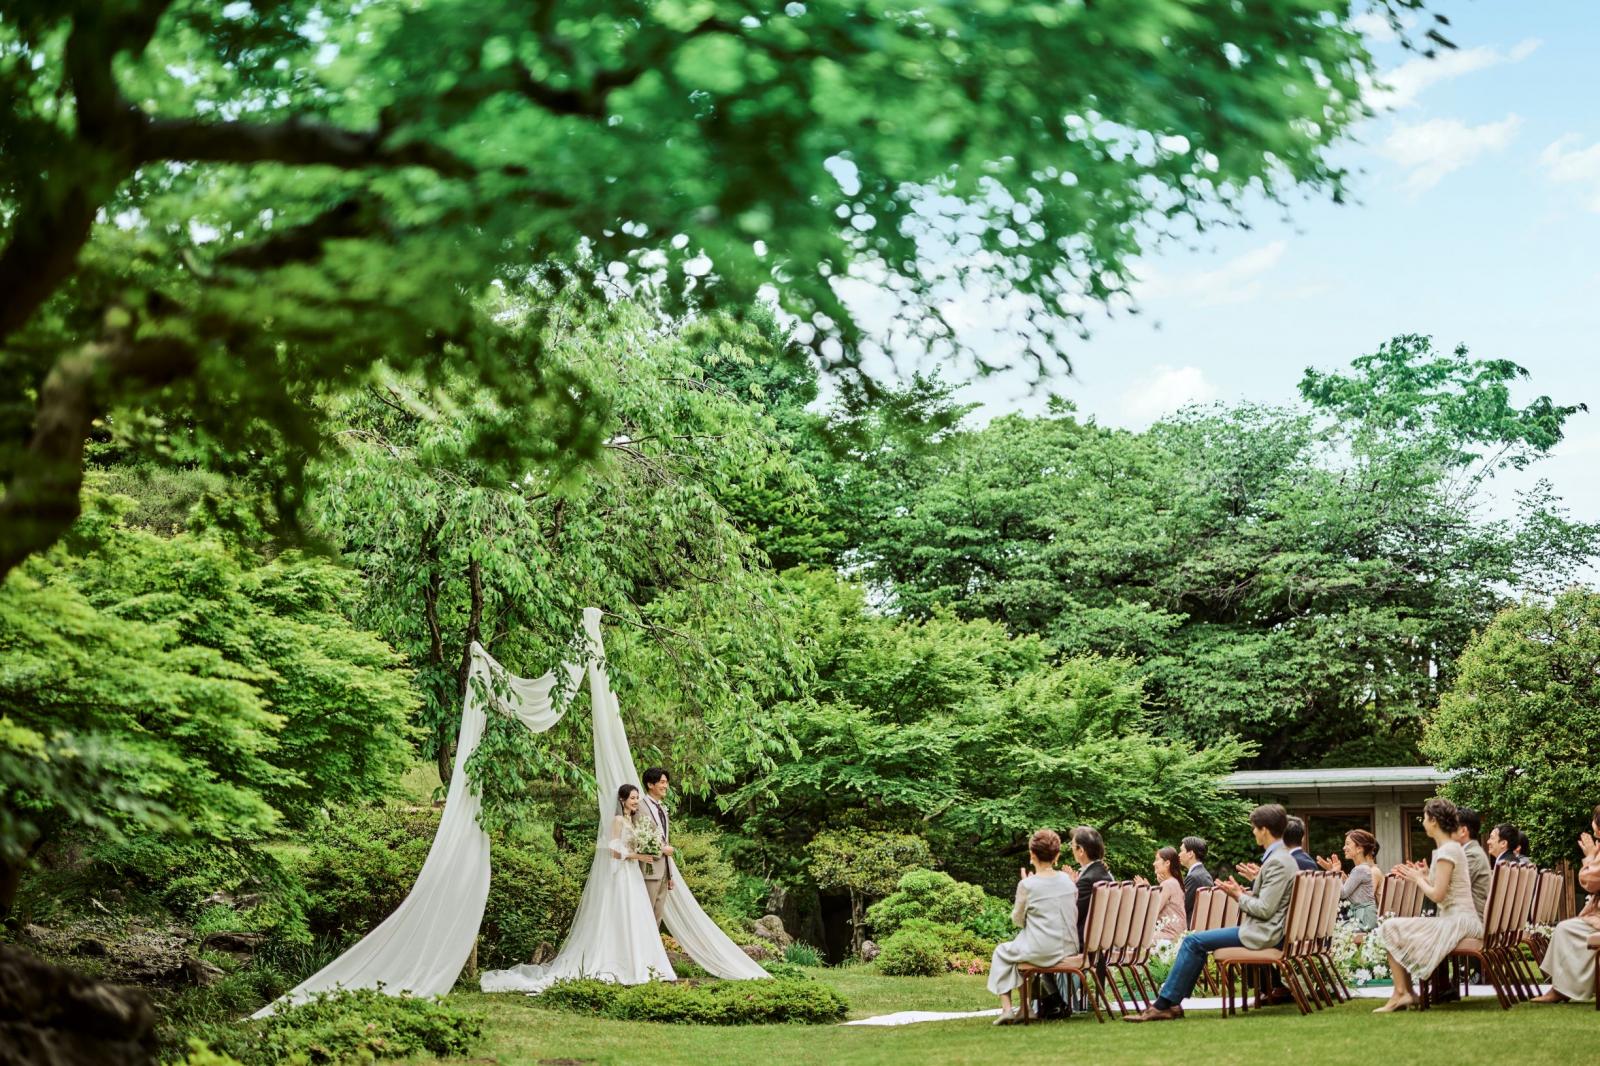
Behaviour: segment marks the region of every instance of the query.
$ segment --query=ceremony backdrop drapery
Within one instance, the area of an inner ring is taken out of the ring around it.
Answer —
[[[564,717],[567,698],[583,677],[584,665],[570,663],[535,680],[513,677],[474,641],[451,784],[437,834],[413,889],[391,916],[339,958],[254,1015],[263,1018],[281,1004],[306,1000],[316,993],[337,988],[380,988],[391,994],[442,995],[453,986],[467,960],[480,926],[490,884],[490,841],[478,822],[481,800],[469,785],[466,764],[482,739],[487,706],[518,719],[533,732],[546,732]],[[653,943],[617,944],[624,931],[616,927],[607,900],[614,898],[617,863],[605,852],[617,787],[638,780],[615,697],[606,674],[598,608],[584,610],[585,654],[593,714],[598,821],[595,862],[571,931],[557,959],[543,970],[558,976],[599,975],[605,970],[585,969],[599,945],[645,953],[646,961],[666,960],[651,924]],[[698,905],[680,875],[669,898],[663,921],[685,951],[709,972],[729,979],[761,979],[769,975],[735,946]],[[569,679],[565,694],[555,691],[562,673]]]

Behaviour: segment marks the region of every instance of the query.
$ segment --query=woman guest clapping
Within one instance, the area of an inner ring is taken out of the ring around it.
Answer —
[[[1590,831],[1581,835],[1579,842],[1584,858],[1578,877],[1580,887],[1591,894],[1581,913],[1556,925],[1541,967],[1550,979],[1550,989],[1533,1002],[1551,1003],[1593,999],[1597,951],[1587,946],[1589,938],[1600,930],[1600,841],[1600,805],[1593,809]]]
[[[1018,967],[1025,964],[1041,967],[1053,966],[1080,949],[1076,916],[1077,889],[1072,879],[1055,871],[1055,862],[1061,851],[1061,839],[1053,830],[1041,829],[1033,834],[1028,843],[1033,873],[1023,868],[1016,892],[1012,921],[1021,928],[1020,934],[1011,941],[999,944],[993,951],[988,983],[989,990],[1000,997],[1000,1015],[994,1024],[1009,1024],[1018,1018],[1011,1001],[1013,991],[1022,983]]]
[[[1408,864],[1395,865],[1389,875],[1417,882],[1425,895],[1439,906],[1436,917],[1392,918],[1383,925],[1382,932],[1395,989],[1387,1003],[1374,1013],[1401,1011],[1414,1004],[1413,979],[1425,981],[1463,938],[1483,937],[1483,924],[1473,901],[1466,856],[1461,844],[1452,839],[1457,826],[1456,808],[1449,800],[1438,798],[1429,800],[1423,809],[1423,827],[1436,846],[1432,856],[1431,874]]]
[[[1152,867],[1160,893],[1160,902],[1155,935],[1157,939],[1178,940],[1187,930],[1182,873],[1182,868],[1177,850],[1169,846],[1158,849]],[[1149,884],[1141,875],[1133,878],[1138,885]]]
[[[1345,903],[1348,916],[1364,931],[1370,932],[1376,925],[1378,919],[1376,889],[1383,875],[1376,861],[1380,845],[1372,833],[1363,829],[1355,829],[1346,833],[1343,853],[1354,864],[1342,883],[1341,900]],[[1332,872],[1343,871],[1342,863],[1332,855],[1316,860],[1322,869]]]

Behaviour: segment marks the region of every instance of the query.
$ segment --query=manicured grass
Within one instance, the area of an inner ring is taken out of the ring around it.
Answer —
[[[1115,1022],[1099,1025],[1089,1016],[1028,1027],[994,1028],[987,1018],[930,1023],[894,1028],[822,1026],[698,1027],[588,1019],[541,1008],[529,997],[456,993],[450,1001],[487,1014],[487,1039],[470,1061],[516,1066],[556,1063],[602,1066],[721,1066],[726,1063],[759,1066],[877,1066],[891,1064],[991,1066],[1041,1055],[1094,1061],[1099,1066],[1136,1066],[1186,1057],[1178,1049],[1205,1049],[1198,1057],[1209,1066],[1279,1061],[1289,1066],[1365,1066],[1376,1063],[1437,1061],[1459,1066],[1505,1062],[1507,1055],[1530,1064],[1600,1062],[1596,1044],[1600,1023],[1591,1006],[1545,1007],[1525,1004],[1503,1013],[1492,999],[1398,1015],[1372,1016],[1373,1001],[1360,1000],[1304,1018],[1286,1006],[1227,1020],[1215,1012],[1194,1013],[1181,1022],[1136,1026]],[[907,1010],[965,1011],[994,1006],[981,977],[891,978],[862,968],[811,971],[850,1001],[852,1019]],[[416,1060],[413,1066],[449,1066],[452,1060]]]

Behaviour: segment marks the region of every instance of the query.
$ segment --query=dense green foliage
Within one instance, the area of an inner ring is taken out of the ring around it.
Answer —
[[[861,591],[824,574],[794,575],[785,585],[790,608],[801,616],[815,655],[817,680],[800,699],[776,705],[800,753],[778,758],[775,770],[757,774],[727,801],[779,870],[810,834],[806,827],[856,823],[872,827],[916,827],[952,874],[1008,894],[1033,829],[1093,824],[1104,831],[1114,859],[1142,856],[1155,842],[1237,824],[1239,803],[1213,786],[1246,750],[1230,739],[1199,750],[1189,743],[1157,737],[1142,701],[1143,685],[1133,661],[1093,656],[1055,659],[1037,637],[1012,637],[997,623],[960,620],[943,611],[920,623],[868,614]],[[877,897],[892,893],[908,868],[932,864],[864,840],[854,891]],[[812,846],[810,872],[817,884],[852,890],[850,883],[833,875],[832,848],[821,854]]]
[[[514,409],[550,405],[568,412],[557,435],[483,433],[483,454],[530,457],[593,455],[604,440],[590,418],[605,401],[545,363],[540,340],[494,314],[496,291],[523,293],[649,291],[675,316],[692,307],[748,309],[764,285],[807,325],[816,352],[858,366],[861,335],[840,283],[869,284],[895,307],[894,343],[951,348],[950,329],[923,298],[981,275],[1019,309],[1010,327],[1032,359],[1051,364],[1089,306],[1125,295],[1132,259],[1155,234],[1234,221],[1247,188],[1279,197],[1298,187],[1342,197],[1344,174],[1326,155],[1368,109],[1360,95],[1374,68],[1345,0],[1198,0],[1071,6],[822,0],[770,10],[728,0],[688,5],[633,2],[559,11],[542,2],[275,0],[233,6],[212,0],[25,0],[0,21],[0,141],[8,145],[0,178],[0,380],[22,384],[0,411],[0,575],[62,536],[76,514],[84,439],[109,429],[153,457],[181,452],[266,485],[270,517],[289,518],[301,500],[303,457],[335,432],[316,395],[370,380],[374,367],[470,373]]]
[[[705,1025],[800,1024],[828,1024],[843,1020],[849,1005],[829,986],[802,978],[784,976],[761,982],[655,982],[629,987],[591,979],[560,981],[535,998],[540,1006],[622,1020]]]
[[[208,1028],[199,1036],[212,1050],[230,1056],[246,1066],[294,1066],[299,1063],[345,1066],[424,1055],[451,1057],[466,1056],[483,1040],[483,1016],[445,1003],[405,996],[391,996],[370,989],[321,994],[302,1004],[281,1010],[261,1021],[235,1022]]]
[[[157,536],[131,526],[118,516],[130,504],[119,497],[97,497],[70,540],[14,575],[0,590],[0,700],[6,712],[0,732],[0,859],[14,872],[23,856],[72,826],[115,835],[134,828],[234,845],[258,843],[285,825],[303,825],[320,804],[381,795],[410,757],[407,741],[416,698],[394,652],[370,634],[352,628],[340,610],[352,587],[352,575],[326,561],[288,554],[266,562],[205,535]],[[0,905],[9,905],[13,880]]]
[[[1253,741],[1261,765],[1376,765],[1413,761],[1423,713],[1436,703],[1468,638],[1504,603],[1506,588],[1545,592],[1562,587],[1596,551],[1596,527],[1568,519],[1546,486],[1523,496],[1514,519],[1486,519],[1481,514],[1485,486],[1499,468],[1527,466],[1548,452],[1577,408],[1539,398],[1518,408],[1507,387],[1526,373],[1510,362],[1436,353],[1426,338],[1401,337],[1354,362],[1350,374],[1307,372],[1304,409],[1218,408],[1185,411],[1142,433],[1105,429],[1061,406],[1040,418],[1010,417],[939,439],[883,483],[877,521],[859,531],[860,560],[873,583],[908,617],[932,618],[943,604],[963,618],[991,618],[1015,633],[1038,633],[1057,654],[1131,656],[1165,734],[1210,744],[1232,735]]]
[[[1454,684],[1428,722],[1423,749],[1440,767],[1463,771],[1448,787],[1448,793],[1461,801],[1511,820],[1532,839],[1531,853],[1542,866],[1563,859],[1579,862],[1578,835],[1587,831],[1592,810],[1600,800],[1600,773],[1595,757],[1600,714],[1600,594],[1573,588],[1549,602],[1530,601],[1504,611],[1465,649]]]
[[[893,892],[869,907],[866,918],[876,937],[889,937],[909,921],[919,919],[960,927],[979,933],[992,909],[992,899],[978,886],[959,882],[946,873],[932,870],[911,870],[902,876]]]

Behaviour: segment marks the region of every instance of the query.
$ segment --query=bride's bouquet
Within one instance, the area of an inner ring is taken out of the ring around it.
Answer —
[[[634,848],[637,854],[658,857],[662,855],[662,844],[658,827],[652,818],[645,817],[638,820],[633,826]]]

